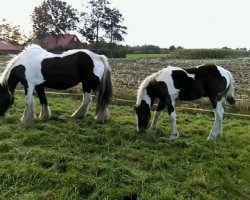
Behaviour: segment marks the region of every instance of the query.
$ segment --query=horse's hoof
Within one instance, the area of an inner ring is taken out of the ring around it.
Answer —
[[[99,115],[95,117],[96,123],[106,123],[104,122],[108,121],[109,117],[108,119],[108,116],[99,116]]]
[[[216,140],[216,137],[214,136],[209,136],[207,139],[207,141],[212,141]]]
[[[20,122],[21,120],[21,123],[28,125],[31,124],[35,122],[35,118],[31,119],[26,119],[28,118],[24,119],[26,118],[21,118]]]
[[[39,117],[40,120],[45,120],[50,118],[50,115],[44,115],[40,114]]]
[[[157,129],[157,127],[150,127],[151,130],[156,131]]]
[[[80,115],[76,115],[72,114],[70,117],[74,119],[84,119],[85,116]]]
[[[171,137],[170,135],[169,140],[176,140],[179,136],[179,134],[171,134]]]

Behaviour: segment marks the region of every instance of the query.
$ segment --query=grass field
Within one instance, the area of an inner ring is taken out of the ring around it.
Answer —
[[[180,138],[175,141],[168,141],[170,129],[166,112],[162,117],[157,131],[149,131],[144,135],[140,135],[135,132],[135,119],[132,107],[111,105],[110,110],[111,118],[106,124],[95,124],[94,119],[94,104],[90,107],[90,112],[84,120],[74,120],[68,117],[80,105],[80,100],[68,97],[48,97],[52,113],[52,119],[45,121],[40,121],[28,126],[20,124],[19,120],[23,112],[24,102],[23,96],[18,94],[13,106],[5,117],[0,119],[0,199],[40,200],[45,199],[55,200],[60,199],[70,199],[74,200],[83,199],[110,199],[114,200],[121,199],[137,199],[146,200],[153,199],[157,200],[163,199],[250,199],[250,134],[250,126],[249,121],[226,117],[224,125],[224,136],[215,141],[206,141],[210,129],[213,124],[213,117],[199,114],[178,113],[178,124],[180,132]],[[36,99],[37,115],[39,106]]]
[[[237,58],[248,57],[250,56],[250,52],[246,51],[229,49],[179,49],[167,54],[127,54],[126,57],[128,59],[200,59],[198,60],[205,59],[226,59],[230,58],[232,59]]]

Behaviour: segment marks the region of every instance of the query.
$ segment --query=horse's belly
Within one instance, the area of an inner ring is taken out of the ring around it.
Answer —
[[[78,74],[64,73],[60,73],[58,74],[47,74],[45,78],[44,76],[44,86],[49,88],[58,89],[67,89],[72,87],[78,84],[79,84],[80,80],[80,76]]]
[[[188,101],[196,100],[204,96],[202,93],[196,91],[188,90],[181,90],[179,94],[178,100],[179,98],[179,100]]]

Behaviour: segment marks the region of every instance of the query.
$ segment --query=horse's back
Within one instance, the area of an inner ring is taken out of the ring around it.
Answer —
[[[49,52],[37,45],[32,45],[25,49],[23,55],[20,57],[19,64],[25,67],[25,72],[26,78],[29,84],[37,85],[42,84],[46,87],[57,89],[64,89],[72,87],[76,85],[84,80],[88,79],[87,84],[95,85],[92,88],[96,88],[99,83],[104,72],[104,64],[101,59],[99,55],[87,50],[83,49],[75,49],[66,51],[60,54],[56,54]]]
[[[169,92],[170,96],[177,96],[181,100],[193,100],[212,95],[215,95],[221,93],[225,93],[227,87],[230,81],[228,77],[228,73],[231,73],[224,68],[216,65],[211,64],[202,65],[197,67],[184,69],[179,67],[167,66],[169,67],[165,68],[158,72],[157,81],[164,81],[167,85]],[[178,93],[178,95],[175,94]]]

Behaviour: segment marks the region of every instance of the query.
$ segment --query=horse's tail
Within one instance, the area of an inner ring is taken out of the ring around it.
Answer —
[[[226,97],[226,101],[230,104],[235,104],[234,93],[234,84],[233,86],[234,80],[232,75],[228,70],[229,84],[229,85],[227,89],[226,95],[225,99]]]
[[[101,79],[100,85],[98,89],[97,102],[96,110],[97,118],[99,118],[99,120],[105,120],[106,116],[107,113],[105,113],[108,105],[110,103],[112,96],[112,88],[111,73],[111,69],[108,62],[108,58],[106,56],[102,55],[100,55],[100,58],[104,65],[104,71],[103,75]]]

